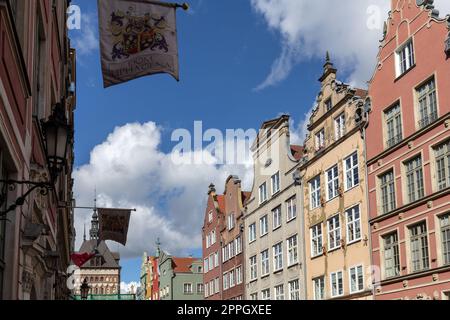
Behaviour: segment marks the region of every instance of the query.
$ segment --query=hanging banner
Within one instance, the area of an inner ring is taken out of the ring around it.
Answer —
[[[102,241],[111,240],[126,245],[129,224],[131,212],[133,210],[121,209],[103,209],[98,209],[99,219],[99,240]]]
[[[179,70],[176,19],[176,6],[169,4],[146,0],[98,0],[99,28],[101,59],[103,78],[105,88],[141,77],[159,73],[169,73],[179,82]]]

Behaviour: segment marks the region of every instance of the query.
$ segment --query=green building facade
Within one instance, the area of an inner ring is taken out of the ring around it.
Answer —
[[[203,266],[202,259],[192,258],[182,258],[174,257],[162,251],[159,258],[160,280],[160,300],[204,300],[203,281]]]

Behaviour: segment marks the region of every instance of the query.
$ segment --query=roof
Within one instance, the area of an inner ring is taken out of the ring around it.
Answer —
[[[99,269],[110,268],[114,269],[116,268],[120,268],[119,263],[120,258],[120,254],[116,252],[111,252],[107,245],[106,245],[105,241],[101,241],[97,247],[98,254],[103,257],[105,262],[101,267],[94,267]],[[90,253],[94,252],[94,249],[97,244],[97,240],[87,240],[82,243],[79,252],[82,253]],[[82,266],[82,268],[91,268],[89,261]]]
[[[225,196],[223,195],[218,195],[217,197],[217,201],[219,206],[219,210],[223,213],[224,213],[226,208],[225,205]]]
[[[368,94],[368,91],[363,89],[357,88],[355,88],[355,96],[361,97],[362,98],[366,98]]]
[[[303,154],[304,148],[303,146],[295,145],[291,145],[291,151],[293,156],[296,160],[300,160],[301,159]]]
[[[173,257],[172,260],[172,266],[175,273],[192,273],[191,268],[192,264],[200,259],[192,258],[185,258]]]

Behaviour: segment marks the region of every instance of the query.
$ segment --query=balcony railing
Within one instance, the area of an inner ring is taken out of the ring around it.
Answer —
[[[391,138],[387,141],[387,146],[388,148],[392,147],[396,145],[402,141],[402,135],[400,134],[397,135]]]
[[[426,116],[425,116],[418,122],[419,124],[420,129],[421,129],[429,125],[438,119],[438,115],[437,112],[433,112]]]

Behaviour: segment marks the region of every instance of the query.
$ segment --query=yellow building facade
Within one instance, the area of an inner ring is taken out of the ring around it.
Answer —
[[[371,278],[370,238],[367,207],[365,155],[364,139],[362,134],[365,123],[365,109],[364,100],[367,94],[365,90],[354,88],[336,80],[336,71],[327,53],[327,60],[324,66],[324,73],[320,79],[321,89],[308,126],[308,135],[305,141],[305,156],[298,168],[298,173],[303,185],[303,194],[306,273],[307,299],[312,300],[335,299],[372,299]]]

